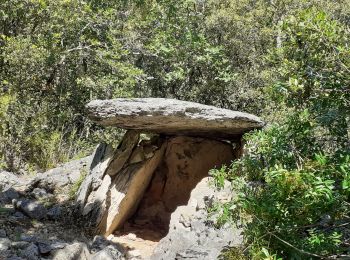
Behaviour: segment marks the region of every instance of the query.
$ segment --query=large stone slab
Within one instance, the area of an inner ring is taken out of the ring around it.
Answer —
[[[142,98],[126,99],[121,98],[110,100],[94,100],[87,104],[87,108],[89,116],[93,121],[105,126],[114,126],[126,129],[133,129],[169,135],[184,135],[228,139],[235,138],[252,129],[262,128],[264,124],[260,118],[250,114],[200,104],[192,102],[182,101],[173,99],[155,98]]]
[[[157,168],[161,161],[165,152],[166,144],[164,143],[159,150],[156,151],[153,157],[145,161],[130,165],[116,175],[107,193],[106,204],[106,209],[97,228],[97,232],[106,236],[111,234],[135,212],[139,203],[151,180],[155,169]]]

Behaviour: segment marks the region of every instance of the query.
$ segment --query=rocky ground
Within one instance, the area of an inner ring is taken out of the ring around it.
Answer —
[[[9,172],[1,171],[0,176],[1,189],[0,198],[0,259],[16,260],[23,259],[35,260],[40,259],[115,259],[122,259],[125,253],[121,247],[99,236],[95,236],[78,221],[74,214],[74,200],[72,200],[72,191],[88,163],[90,158],[88,157],[80,160],[74,161],[57,168],[31,178],[27,176],[19,176]]]
[[[94,235],[94,229],[87,228],[83,220],[75,214],[76,205],[73,197],[79,183],[89,166],[91,156],[62,165],[59,167],[33,177],[20,176],[0,170],[0,259],[27,259],[31,260],[44,259],[68,260],[79,259],[87,260],[110,259],[215,259],[225,247],[239,245],[241,241],[240,230],[234,230],[230,227],[215,228],[207,216],[207,207],[217,198],[224,200],[228,199],[232,192],[228,186],[225,191],[217,192],[208,186],[209,178],[203,179],[192,192],[188,204],[177,208],[171,216],[168,235],[162,234],[156,230],[138,229],[131,225],[111,235],[106,238]]]

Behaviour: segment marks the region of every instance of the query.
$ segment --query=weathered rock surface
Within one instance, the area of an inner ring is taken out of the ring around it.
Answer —
[[[123,168],[125,164],[128,160],[132,153],[134,149],[137,145],[139,141],[139,136],[140,136],[139,132],[135,131],[127,131],[118,147],[116,150],[112,160],[111,161],[106,172],[106,174],[113,176],[119,173],[119,171]]]
[[[7,171],[1,171],[0,169],[0,191],[6,188],[13,187],[15,188],[20,187],[26,184],[27,181],[15,174]]]
[[[8,250],[9,249],[11,245],[11,241],[7,238],[0,238],[0,255],[4,252]]]
[[[83,243],[78,242],[67,246],[62,249],[57,250],[54,254],[53,259],[54,260],[90,260],[91,258],[90,253],[85,243]]]
[[[35,201],[25,199],[22,200],[14,201],[14,204],[16,208],[24,213],[28,216],[32,218],[40,220],[41,219],[46,218],[47,214],[47,209],[41,204]]]
[[[42,242],[38,242],[37,245],[39,251],[41,255],[47,255],[51,252],[52,248],[51,248],[50,244]]]
[[[13,199],[18,199],[20,196],[18,192],[12,187],[7,187],[1,192],[0,193],[0,201],[3,203],[8,204],[6,203],[11,203]]]
[[[48,210],[47,215],[49,219],[53,220],[57,220],[61,217],[61,213],[62,211],[60,206],[58,205],[53,206],[51,209]]]
[[[110,204],[101,221],[98,226],[99,233],[107,236],[117,229],[122,224],[136,211],[138,204],[142,197],[150,182],[154,172],[162,160],[166,146],[164,143],[161,148],[157,151],[153,157],[143,162],[137,164],[133,164],[126,168],[115,177],[108,192],[108,197],[107,199]]]
[[[231,226],[227,226],[220,228],[215,228],[207,214],[206,208],[211,206],[216,199],[224,202],[230,199],[232,195],[231,187],[227,181],[223,191],[217,191],[209,186],[210,177],[203,179],[193,190],[187,205],[178,207],[171,216],[170,227],[168,235],[162,239],[156,247],[154,253],[151,257],[152,260],[183,259],[195,259],[208,260],[217,259],[223,249],[228,246],[239,246],[242,242],[241,230]]]
[[[99,188],[103,180],[104,174],[110,162],[113,157],[114,152],[111,146],[103,143],[96,147],[94,154],[92,155],[92,159],[91,163],[88,167],[88,174],[81,185],[77,193],[76,202],[77,211],[84,215],[88,215],[93,209],[97,212],[93,212],[94,218],[89,222],[95,223],[100,211],[99,207],[103,204],[103,199],[99,200],[91,199],[89,203],[88,200],[89,195],[93,196],[92,192]]]
[[[25,249],[21,252],[21,256],[24,257],[29,260],[38,260],[40,259],[39,255],[40,256],[38,247],[34,244],[32,243]]]
[[[63,164],[60,166],[49,170],[43,173],[39,173],[29,184],[26,190],[28,193],[36,188],[41,188],[47,191],[51,192],[56,191],[60,191],[68,185],[74,184],[80,177],[86,166],[90,164],[91,156],[76,160]]]
[[[182,101],[173,99],[155,98],[142,98],[124,99],[120,98],[111,100],[95,100],[90,102],[87,106],[89,117],[96,122],[105,126],[114,126],[126,129],[132,129],[139,130],[167,135],[184,135],[200,137],[206,137],[218,139],[231,139],[239,137],[244,133],[250,130],[263,127],[264,125],[260,118],[250,114],[200,104],[192,102]]]
[[[117,243],[114,243],[102,236],[95,236],[91,245],[91,247],[90,252],[93,253],[91,260],[113,260],[115,259],[118,260],[125,259],[125,250],[122,246]]]
[[[2,229],[0,229],[0,238],[6,238],[7,236],[6,230]]]
[[[109,245],[98,252],[91,257],[91,260],[119,260],[126,259],[122,256],[124,255],[115,247],[111,245]]]

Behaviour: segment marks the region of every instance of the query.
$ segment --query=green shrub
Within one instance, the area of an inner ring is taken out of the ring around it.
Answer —
[[[80,173],[79,179],[72,185],[69,191],[69,198],[72,200],[74,200],[79,189],[84,180],[88,173],[86,168],[83,168]]]
[[[274,105],[281,108],[279,122],[269,125],[266,129],[245,135],[246,142],[245,153],[242,158],[233,163],[231,169],[215,170],[213,174],[219,187],[225,178],[231,180],[238,193],[237,199],[220,207],[227,207],[222,211],[224,221],[239,219],[244,225],[245,246],[252,259],[307,259],[332,258],[348,253],[348,231],[350,207],[349,187],[350,159],[349,128],[350,94],[348,90],[350,79],[350,51],[348,43],[349,31],[322,12],[312,8],[285,20],[281,29],[284,39],[281,46],[272,52],[269,59],[276,67],[277,79],[276,84],[266,90]]]

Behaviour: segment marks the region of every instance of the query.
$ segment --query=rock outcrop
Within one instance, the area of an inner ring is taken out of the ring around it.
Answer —
[[[185,135],[199,137],[208,137],[218,139],[231,139],[239,137],[244,133],[250,130],[263,127],[264,123],[256,116],[249,114],[200,104],[192,102],[182,101],[173,99],[151,98],[137,98],[131,99],[95,100],[90,102],[87,106],[89,117],[96,122],[105,126],[114,126],[126,129],[140,130],[144,132],[150,132],[167,135]]]
[[[127,248],[135,248],[127,253],[134,257],[139,255],[138,247],[149,243],[151,250],[156,246],[153,259],[215,259],[224,247],[233,243],[240,234],[233,234],[228,227],[217,229],[206,225],[206,211],[208,204],[205,199],[216,193],[204,188],[208,183],[207,175],[210,169],[229,164],[241,154],[242,147],[241,136],[246,132],[263,126],[263,122],[257,117],[249,114],[212,107],[190,102],[153,98],[151,99],[132,99],[98,100],[90,102],[87,106],[89,115],[94,121],[106,126],[116,126],[127,130],[119,145],[115,150],[105,144],[101,144],[96,150],[86,177],[77,194],[77,211],[89,225],[95,227],[96,233],[116,239]],[[144,257],[151,257],[152,251],[142,249]],[[174,239],[178,241],[173,246],[169,245]]]
[[[38,173],[34,179],[29,182],[26,186],[26,192],[32,191],[36,188],[41,188],[47,190],[51,192],[61,192],[67,187],[77,182],[85,170],[86,167],[91,164],[92,156],[88,156],[81,159],[79,159],[66,163],[42,173]]]
[[[210,186],[211,178],[207,177],[200,181],[196,187],[192,190],[190,198],[185,206],[179,206],[171,215],[171,219],[168,233],[156,246],[150,260],[187,259],[196,259],[207,260],[218,259],[221,252],[225,247],[239,246],[243,243],[241,232],[239,228],[228,225],[221,227],[215,227],[214,223],[216,216],[208,216],[207,209],[212,206],[215,201],[227,202],[233,196],[231,184],[226,180],[224,189],[219,191]]]

